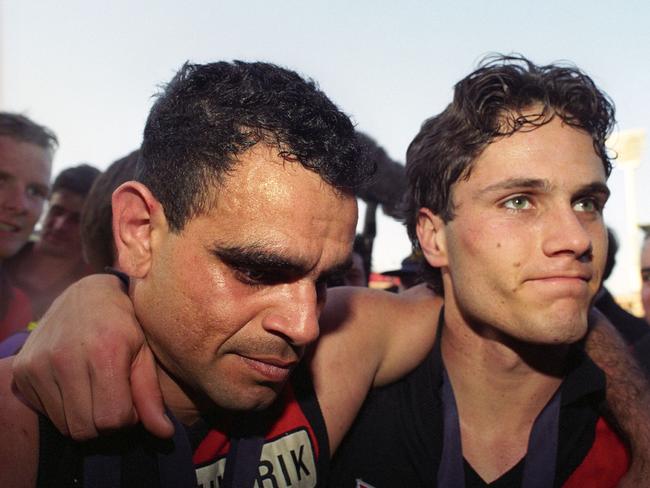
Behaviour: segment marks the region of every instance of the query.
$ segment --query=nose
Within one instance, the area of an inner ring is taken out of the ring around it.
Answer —
[[[580,259],[591,259],[592,247],[592,237],[587,229],[586,224],[572,207],[568,207],[557,211],[548,213],[543,224],[546,228],[545,236],[543,244],[543,250],[546,255],[551,256],[561,254],[571,254]]]
[[[66,228],[70,225],[68,225],[70,220],[67,215],[63,214],[54,217],[52,223],[52,229],[57,231],[61,231],[66,230]]]
[[[319,306],[316,289],[313,284],[300,282],[286,284],[282,295],[280,304],[264,317],[263,324],[264,329],[274,334],[282,336],[287,342],[293,345],[303,347],[313,342],[318,338],[319,332],[318,318],[319,314]]]

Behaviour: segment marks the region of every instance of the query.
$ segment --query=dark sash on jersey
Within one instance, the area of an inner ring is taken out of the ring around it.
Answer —
[[[227,456],[223,484],[223,488],[252,488],[258,474],[258,467],[262,450],[265,440],[262,436],[256,436],[231,440],[231,446]]]
[[[195,488],[197,484],[196,477],[192,461],[192,450],[185,429],[181,423],[167,409],[167,414],[174,426],[174,436],[172,441],[166,443],[166,448],[158,450],[153,453],[141,443],[134,443],[134,449],[130,449],[125,453],[108,451],[108,453],[100,451],[85,456],[83,463],[83,488],[106,488],[142,486],[142,481],[146,482],[148,486],[162,488]]]

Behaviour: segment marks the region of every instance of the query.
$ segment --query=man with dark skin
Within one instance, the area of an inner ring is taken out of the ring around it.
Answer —
[[[292,72],[269,64],[236,62],[184,66],[154,105],[146,126],[135,181],[124,183],[113,193],[113,230],[118,266],[131,277],[128,291],[147,336],[147,347],[137,359],[144,367],[144,376],[131,378],[133,387],[147,391],[159,386],[170,416],[154,422],[163,435],[171,434],[170,418],[176,425],[171,451],[179,462],[169,463],[170,446],[157,444],[137,429],[114,436],[104,444],[79,444],[59,436],[50,422],[25,405],[12,389],[12,358],[0,362],[1,486],[66,486],[81,482],[94,487],[93,480],[125,486],[155,485],[155,480],[177,486],[215,483],[221,478],[239,480],[245,447],[255,448],[263,470],[253,476],[299,481],[301,486],[313,486],[325,475],[330,451],[336,447],[369,387],[394,380],[410,368],[401,358],[413,351],[406,334],[384,334],[381,327],[350,329],[345,336],[347,343],[368,346],[366,361],[346,375],[351,384],[363,386],[364,393],[344,398],[347,386],[334,384],[327,373],[333,361],[350,353],[344,349],[313,357],[311,365],[322,372],[311,379],[300,361],[319,332],[317,320],[324,303],[327,281],[348,268],[358,211],[352,191],[371,174],[371,165],[361,160],[352,123],[313,85]],[[85,306],[96,307],[92,288],[84,288],[83,280],[53,305],[54,310],[80,289]],[[67,425],[74,439],[88,437],[87,432],[46,408],[56,426]],[[86,400],[83,382],[57,398],[68,404]],[[123,393],[110,387],[103,404],[110,411]],[[113,361],[112,354],[104,342],[91,354]],[[100,308],[115,303],[105,294]],[[75,367],[67,363],[63,369],[74,374]],[[99,375],[109,372],[100,365]]]
[[[15,364],[16,381],[33,404],[47,412],[59,429],[79,438],[93,437],[99,431],[125,425],[141,419],[147,428],[160,436],[169,436],[173,429],[164,416],[155,374],[151,366],[151,351],[140,328],[134,322],[131,302],[119,290],[115,278],[94,276],[71,288],[45,319],[50,324],[66,324],[75,310],[75,323],[90,324],[73,339],[64,337],[64,327],[55,328],[47,325],[30,339]],[[435,340],[437,322],[442,302],[430,289],[420,285],[398,296],[362,289],[332,289],[320,321],[321,337],[308,356],[311,375],[328,434],[330,452],[336,449],[359,409],[369,388],[393,380],[417,364],[426,356]],[[581,293],[569,292],[567,301],[558,296],[558,305],[549,318],[569,317],[569,325],[538,329],[526,328],[519,333],[528,340],[573,342],[585,333],[590,299],[599,281],[598,263],[603,242],[596,230],[585,231],[574,207],[587,208],[592,227],[597,219],[591,205],[603,200],[605,175],[587,156],[593,174],[585,175],[597,190],[577,198],[573,186],[582,187],[582,181],[560,186],[562,190],[555,200],[564,202],[555,209],[582,248],[589,248],[592,238],[596,265],[578,279],[585,284],[572,283]],[[627,416],[629,408],[635,408],[635,415],[647,416],[647,387],[625,355],[624,347],[605,325],[599,324],[586,343],[594,358],[609,374],[622,365],[626,373],[614,372],[616,381],[610,383],[611,405],[629,432],[636,431],[632,439],[634,464],[625,481],[635,487],[645,475],[647,450],[646,423],[639,429]],[[434,251],[437,238],[434,214],[426,211],[421,212],[423,249],[434,266],[447,266]],[[544,140],[536,143],[540,151],[549,150],[549,141],[566,134],[560,122],[549,122],[543,132]],[[481,472],[494,469],[495,461],[478,453],[469,453]],[[559,385],[557,377],[541,375],[532,385],[543,384],[547,394]],[[498,464],[496,470],[502,470],[515,458],[525,453],[517,436],[517,444],[504,464]],[[97,307],[112,318],[97,323]],[[531,417],[536,408],[533,404],[517,414]],[[489,292],[486,297],[477,297],[478,304],[490,297]],[[586,146],[580,138],[580,153]],[[499,273],[491,275],[499,284]],[[498,287],[505,293],[509,286]],[[487,273],[483,282],[491,282]],[[82,308],[81,296],[86,303]]]

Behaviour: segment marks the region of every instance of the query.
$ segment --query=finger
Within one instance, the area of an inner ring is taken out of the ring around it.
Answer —
[[[146,343],[135,358],[131,370],[131,385],[133,398],[138,415],[145,428],[154,435],[160,438],[171,438],[174,433],[174,428],[172,423],[165,413],[164,403],[158,379],[154,357]]]
[[[52,422],[59,431],[64,435],[69,435],[68,427],[66,422],[61,394],[58,386],[54,377],[49,369],[44,369],[40,375],[37,371],[39,369],[31,365],[22,364],[15,360],[13,364],[14,374],[13,382],[20,395],[23,400],[36,410],[49,417]]]
[[[92,416],[95,427],[100,431],[110,431],[136,424],[138,419],[131,395],[131,388],[129,380],[131,369],[131,355],[119,347],[111,347],[112,342],[99,343],[97,349],[88,355],[89,360],[88,369],[90,378],[92,401]]]
[[[98,431],[94,423],[92,415],[92,406],[91,383],[87,368],[83,363],[81,367],[72,367],[68,357],[53,355],[50,362],[54,377],[53,383],[58,387],[58,397],[53,393],[51,398],[45,403],[47,414],[52,420],[55,416],[58,419],[62,412],[69,436],[78,441],[82,441],[98,437]],[[40,384],[34,383],[35,388],[39,391],[49,388],[46,383]]]

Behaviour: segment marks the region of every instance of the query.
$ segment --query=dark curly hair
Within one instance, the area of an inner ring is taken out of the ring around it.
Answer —
[[[360,160],[353,124],[310,80],[305,80],[294,72],[268,63],[235,61],[213,63],[202,65],[186,63],[166,87],[153,106],[146,124],[136,178],[149,188],[162,205],[171,229],[176,232],[182,230],[187,220],[211,209],[213,189],[236,164],[236,156],[260,142],[277,147],[281,156],[288,160],[296,161],[321,176],[324,181],[341,191],[355,191],[373,171],[372,163]]]
[[[455,85],[453,101],[442,113],[426,120],[407,150],[406,167],[408,182],[406,224],[411,242],[417,248],[416,224],[419,208],[427,208],[447,222],[454,218],[454,206],[451,193],[454,184],[461,178],[469,178],[475,160],[487,146],[496,139],[521,130],[531,130],[548,123],[557,115],[567,124],[585,131],[591,136],[596,154],[601,158],[607,176],[611,171],[611,164],[605,143],[615,124],[613,101],[598,88],[590,77],[574,66],[561,64],[538,66],[521,55],[492,55],[483,59],[476,70]],[[437,292],[442,293],[441,271],[424,262],[424,279]],[[524,110],[540,108],[537,113],[524,115]]]

